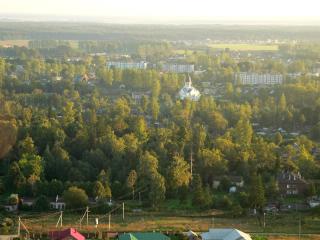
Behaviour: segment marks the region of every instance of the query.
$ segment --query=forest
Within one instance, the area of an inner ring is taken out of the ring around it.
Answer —
[[[222,51],[194,51],[186,56],[185,61],[207,70],[200,75],[191,74],[194,86],[203,92],[202,82],[208,82],[215,88],[219,89],[219,97],[203,94],[198,102],[178,99],[176,94],[184,84],[185,74],[163,73],[158,69],[162,60],[175,55],[175,45],[165,42],[135,43],[133,58],[146,60],[155,63],[156,67],[143,70],[106,68],[111,56],[93,56],[88,53],[97,42],[83,42],[79,50],[62,41],[53,43],[34,42],[28,47],[0,48],[0,77],[0,195],[7,196],[14,193],[20,196],[40,199],[39,208],[47,211],[49,204],[43,204],[43,199],[54,199],[58,195],[70,202],[70,207],[86,206],[89,198],[101,200],[119,198],[125,195],[127,200],[142,197],[144,206],[157,209],[168,199],[177,199],[182,202],[191,202],[194,209],[232,209],[235,214],[242,214],[249,208],[262,209],[268,202],[281,200],[276,178],[283,171],[299,173],[307,180],[320,180],[320,77],[309,75],[320,56],[320,46],[314,43],[289,44],[281,45],[276,53],[261,53],[247,57],[234,58],[234,52],[227,49]],[[256,88],[239,85],[234,82],[235,72],[248,72],[292,74],[301,73],[298,78],[288,77],[283,85]],[[232,195],[228,194],[232,176],[240,176],[245,181],[245,186]],[[304,197],[318,195],[320,188],[311,181]],[[274,130],[272,134],[258,135],[257,127]],[[218,178],[222,179],[218,189],[213,188],[213,181]],[[68,61],[69,56],[80,56],[80,61]],[[111,44],[100,43],[101,49],[110,48]],[[94,75],[90,81],[84,80],[83,75]],[[138,100],[133,97],[134,93],[142,95]],[[71,200],[78,195],[83,201]],[[299,134],[288,136],[291,132]],[[42,46],[49,43],[50,47]]]

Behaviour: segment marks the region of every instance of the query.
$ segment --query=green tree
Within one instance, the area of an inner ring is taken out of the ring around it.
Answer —
[[[251,177],[250,184],[250,198],[251,206],[262,211],[263,208],[265,203],[265,194],[264,187],[261,176],[254,173]]]
[[[10,166],[6,177],[6,189],[9,190],[18,190],[24,185],[26,181],[25,177],[21,171],[19,166],[17,162],[13,162]]]
[[[106,194],[105,188],[104,188],[103,184],[99,181],[95,181],[93,187],[92,192],[93,190],[93,197],[95,197],[97,199],[101,199],[105,198]]]
[[[167,182],[170,187],[172,190],[176,190],[182,187],[187,186],[188,186],[191,179],[190,167],[188,163],[183,159],[183,157],[177,155],[172,158],[172,159],[169,165],[168,170],[168,178]]]
[[[149,199],[153,208],[157,208],[159,205],[165,198],[166,189],[165,184],[165,180],[163,176],[157,173],[158,174],[152,175],[152,177],[150,183]]]
[[[50,209],[50,203],[47,197],[43,195],[39,196],[36,200],[34,205],[34,209],[37,211],[42,211],[40,212],[47,211]]]
[[[129,173],[128,177],[127,178],[127,183],[128,189],[129,187],[132,191],[132,198],[134,201],[135,195],[135,187],[137,180],[137,174],[135,170],[131,170]]]
[[[14,144],[15,144],[17,135],[17,127],[15,121],[11,120],[4,120],[0,119],[0,159],[4,157],[11,149]]]
[[[86,193],[83,189],[76,187],[72,186],[74,187],[69,187],[63,194],[63,198],[68,208],[77,208],[84,207],[88,205],[88,197]]]

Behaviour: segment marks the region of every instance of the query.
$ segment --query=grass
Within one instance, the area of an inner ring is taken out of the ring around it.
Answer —
[[[178,232],[192,230],[198,232],[203,232],[213,227],[220,228],[236,228],[246,232],[255,233],[280,233],[285,236],[287,234],[298,234],[299,217],[299,213],[293,213],[278,215],[266,215],[266,227],[265,231],[260,225],[257,217],[251,216],[233,218],[229,217],[223,217],[222,212],[213,210],[202,212],[197,212],[170,210],[160,212],[148,211],[135,212],[129,211],[125,213],[125,219],[123,222],[121,209],[112,214],[111,219],[111,231],[129,232],[130,231],[151,231]],[[48,216],[43,216],[39,217],[21,216],[22,220],[30,231],[40,233],[55,229],[59,214]],[[303,213],[301,229],[302,233],[315,234],[320,233],[320,219],[313,217],[307,213]],[[108,215],[104,214],[97,215],[89,214],[89,226],[87,227],[85,218],[82,223],[82,230],[93,232],[95,231],[95,218],[99,218],[99,231],[108,231]],[[74,227],[79,228],[79,219],[83,213],[66,213],[63,217],[63,227]],[[170,203],[169,205],[175,206],[177,203]]]
[[[214,49],[224,49],[229,48],[230,50],[239,51],[277,51],[278,49],[278,45],[254,44],[227,44],[221,43],[223,44],[211,44],[208,46]]]

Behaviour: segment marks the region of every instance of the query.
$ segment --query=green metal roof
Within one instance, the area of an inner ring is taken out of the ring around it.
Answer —
[[[137,232],[135,233],[126,233],[119,236],[119,240],[169,240],[171,239],[167,236],[161,233],[153,232]]]

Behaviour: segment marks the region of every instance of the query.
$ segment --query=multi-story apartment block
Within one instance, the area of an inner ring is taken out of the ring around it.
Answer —
[[[139,62],[125,62],[109,61],[111,62],[107,62],[107,67],[110,68],[115,67],[113,68],[126,69],[146,69],[148,64],[148,63],[143,61]]]
[[[194,72],[194,65],[192,64],[164,64],[162,70],[165,72],[183,73],[190,73]]]
[[[263,74],[253,73],[241,72],[237,74],[235,74],[235,82],[236,84],[249,85],[273,85],[282,84],[284,79],[282,74]]]

